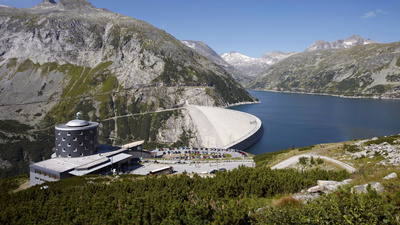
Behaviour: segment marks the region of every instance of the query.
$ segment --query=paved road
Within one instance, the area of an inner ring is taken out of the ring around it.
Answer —
[[[299,155],[296,155],[279,163],[271,168],[274,169],[282,169],[298,163],[300,157],[314,157],[314,159],[318,158],[318,157],[325,160],[330,161],[336,164],[337,164],[345,169],[349,172],[352,173],[356,171],[357,169],[347,164],[329,157],[325,156],[318,155],[312,154],[303,154]]]

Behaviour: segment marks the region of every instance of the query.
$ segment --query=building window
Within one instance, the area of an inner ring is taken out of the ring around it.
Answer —
[[[58,143],[58,146],[61,146],[61,143]]]
[[[85,140],[88,140],[89,139],[88,136],[85,136]]]
[[[93,132],[93,130],[90,130],[91,135]]]
[[[77,141],[77,137],[75,137],[74,136],[73,141]]]
[[[68,157],[71,157],[71,154],[68,154]]]
[[[68,142],[67,147],[71,147],[71,143],[69,143]]]
[[[73,152],[77,152],[77,148],[74,148]]]
[[[80,153],[81,158],[83,155],[83,153]]]
[[[85,150],[89,150],[89,148],[87,147],[85,147]]]
[[[58,132],[58,135],[61,135],[61,132]]]
[[[67,132],[67,136],[71,136],[71,132]]]
[[[64,138],[63,136],[62,141],[65,141],[65,137]]]
[[[83,131],[81,131],[80,130],[79,135],[83,135]]]
[[[62,152],[66,152],[66,149],[64,148],[63,147]]]
[[[90,140],[90,144],[93,144],[93,140]]]
[[[83,146],[83,142],[81,142],[80,141],[79,146]]]

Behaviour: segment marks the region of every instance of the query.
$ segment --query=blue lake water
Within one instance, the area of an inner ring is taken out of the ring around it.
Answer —
[[[400,133],[400,100],[354,99],[329,96],[285,93],[279,93],[259,91],[248,91],[251,95],[259,99],[262,103],[229,107],[232,109],[249,113],[255,115],[263,122],[264,132],[263,138],[245,151],[257,155],[262,153],[276,151],[292,147],[301,147],[323,143],[341,142],[356,139],[361,139],[398,134]]]

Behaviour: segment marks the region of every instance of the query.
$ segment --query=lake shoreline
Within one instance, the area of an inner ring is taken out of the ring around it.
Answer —
[[[337,96],[317,94],[269,91],[248,90],[250,94],[261,101],[257,104],[240,104],[228,108],[252,114],[261,120],[264,127],[264,135],[258,142],[246,149],[247,152],[256,155],[268,152],[273,152],[293,147],[301,147],[313,145],[321,143],[333,143],[356,139],[365,139],[375,137],[391,135],[400,133],[400,105],[398,100],[388,99],[382,99],[362,98],[345,98]]]
[[[289,91],[285,91],[267,90],[263,90],[249,89],[247,90],[254,91],[258,91],[269,92],[278,93],[297,94],[313,95],[328,96],[344,98],[353,99],[365,99],[384,100],[396,100],[396,101],[400,100],[400,98],[387,97],[377,96],[369,96],[371,97],[365,96],[350,96],[340,95],[321,93],[317,93],[303,92]]]

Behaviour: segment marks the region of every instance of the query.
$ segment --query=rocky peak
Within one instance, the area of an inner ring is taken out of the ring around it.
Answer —
[[[38,8],[45,8],[52,7],[56,6],[57,3],[53,0],[43,0],[40,4],[34,7],[35,9],[35,7]]]
[[[57,3],[53,0],[43,0],[41,4],[55,4]]]
[[[46,12],[49,10],[53,10],[60,11],[58,10],[65,11],[71,11],[88,12],[92,11],[96,9],[91,3],[86,0],[60,0],[57,2],[54,0],[43,0],[40,4],[33,7],[32,9],[36,10],[40,10],[37,12]]]
[[[65,9],[70,10],[78,9],[81,10],[86,10],[95,9],[95,8],[91,3],[86,0],[59,0],[58,4]],[[54,0],[50,0],[48,1],[52,1]]]

